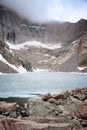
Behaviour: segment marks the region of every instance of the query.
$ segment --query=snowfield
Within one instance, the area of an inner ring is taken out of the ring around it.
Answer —
[[[0,53],[0,61],[4,62],[6,64],[10,67],[17,71],[19,73],[24,73],[28,71],[21,66],[17,66],[10,64]]]
[[[41,43],[37,41],[33,41],[29,42],[30,41],[27,42],[15,45],[12,44],[7,41],[5,42],[9,47],[11,49],[19,50],[24,48],[31,47],[44,48],[52,50],[57,49],[62,47],[61,44],[62,43],[54,44],[47,44]]]

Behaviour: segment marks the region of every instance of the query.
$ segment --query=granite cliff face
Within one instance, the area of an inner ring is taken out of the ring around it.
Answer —
[[[68,23],[70,22],[61,23],[57,22],[40,25],[31,23],[21,18],[16,14],[12,12],[5,8],[0,7],[0,37],[1,41],[7,41],[16,46],[18,44],[23,43],[27,41],[30,41],[32,43],[31,41],[37,41],[41,43],[39,44],[43,44],[46,46],[53,47],[55,46],[55,48],[51,48],[43,47],[40,45],[39,47],[31,46],[26,46],[26,49],[24,48],[18,50],[13,48],[12,50],[16,56],[21,57],[27,61],[32,63],[32,68],[37,69],[37,68],[52,71],[76,72],[80,71],[83,72],[87,72],[87,26],[87,21],[83,19],[82,19],[76,23]],[[57,47],[56,46],[60,46],[59,48]]]
[[[14,13],[5,8],[0,7],[0,37],[1,37],[14,43],[23,43],[25,41],[35,40],[47,43],[60,43],[58,42],[65,43],[69,43],[74,41],[83,34],[86,29],[87,31],[87,21],[82,19],[76,23],[72,23],[66,22],[65,23],[55,22],[41,25],[30,23],[27,21],[21,18]]]

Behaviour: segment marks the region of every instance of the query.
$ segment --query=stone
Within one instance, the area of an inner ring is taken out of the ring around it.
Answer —
[[[0,104],[0,113],[5,112],[9,112],[17,110],[16,109],[16,103],[9,103],[3,102],[1,103]]]
[[[85,103],[81,105],[79,109],[79,113],[82,119],[87,119],[87,103]]]
[[[83,93],[86,95],[87,95],[87,90]]]
[[[70,96],[70,100],[73,101],[71,102],[78,105],[84,103],[82,101],[78,100],[79,99],[72,97],[74,96]]]
[[[70,121],[72,118],[71,116],[67,116],[67,117]]]
[[[7,116],[9,116],[10,112],[6,112],[2,113],[2,115]]]
[[[49,115],[53,115],[54,113],[54,107],[51,103],[43,101],[39,99],[29,99],[27,103],[27,112],[30,116],[39,117],[44,117]]]
[[[51,96],[54,98],[55,99],[59,99],[59,94],[55,94]]]
[[[45,101],[49,100],[51,98],[51,94],[50,93],[46,93],[48,94],[42,96],[42,100]]]
[[[69,95],[68,91],[67,91],[62,94],[64,95],[60,95],[60,98],[65,99],[69,96]]]
[[[59,115],[59,113],[56,109],[55,111],[55,115]]]
[[[66,110],[64,110],[62,114],[62,115],[66,117],[69,116],[70,116],[70,112]]]
[[[79,130],[83,127],[82,126],[78,120],[74,119],[72,121],[72,127],[73,125],[74,129]]]
[[[69,90],[69,95],[72,96],[75,94],[82,92],[81,91],[81,89],[79,88],[77,88],[73,90]]]
[[[28,117],[30,115],[24,110],[23,109],[20,113],[22,117]]]
[[[58,108],[59,110],[63,112],[64,110],[64,106],[63,105],[59,105]]]
[[[78,99],[82,101],[86,99],[87,97],[86,95],[79,93],[73,96],[73,97]]]
[[[52,95],[52,97],[58,100],[59,99],[65,99],[69,96],[69,92],[68,91],[58,94],[56,94]]]
[[[87,127],[87,120],[82,120],[81,123],[82,126]]]
[[[10,118],[6,118],[1,120],[0,121],[0,130],[71,130],[70,127],[71,129],[71,124],[69,123],[38,123],[34,121],[26,120],[22,120]]]
[[[85,94],[86,96],[87,94],[87,88],[83,88],[81,91],[81,93]]]
[[[3,111],[4,105],[7,103],[5,102],[0,102],[0,113],[4,112]]]
[[[85,99],[84,102],[87,103],[87,99]]]
[[[9,116],[9,117],[13,118],[17,118],[17,116],[16,111],[14,111],[10,113]]]
[[[63,111],[64,109],[62,105],[58,105],[60,106],[55,107],[55,115],[59,115],[59,114],[63,113]]]
[[[57,100],[56,105],[62,105],[62,100]]]
[[[76,93],[75,90],[69,90],[69,95],[72,96]]]
[[[57,100],[53,98],[51,98],[47,101],[51,103],[57,104]]]
[[[59,108],[57,109],[58,113],[63,113],[63,109]]]
[[[80,93],[81,91],[81,89],[80,88],[76,88],[74,91],[74,93]]]
[[[4,115],[0,115],[0,119],[5,118],[7,117]]]
[[[2,112],[6,114],[6,113],[10,115],[3,116],[5,115],[4,114],[0,116],[0,130],[37,130],[86,130],[84,129],[82,129],[82,125],[85,128],[87,127],[87,103],[82,100],[82,101],[74,97],[74,95],[78,95],[79,92],[80,95],[80,91],[78,89],[78,92],[76,90],[75,92],[72,97],[71,95],[70,97],[70,93],[68,97],[66,95],[64,99],[60,99],[61,96],[57,99],[53,97],[54,95],[53,96],[49,96],[49,99],[46,101],[44,101],[40,99],[35,99],[31,98],[27,101],[26,105],[27,103],[26,107],[22,104],[18,106],[16,104],[16,110],[15,110],[8,112]],[[61,105],[55,103],[59,101],[61,101]],[[7,104],[6,102],[2,102],[1,105],[4,104],[8,105]],[[85,95],[82,91],[81,93],[84,95]],[[60,95],[59,93],[58,95]],[[2,119],[3,117],[3,121]],[[7,120],[4,120],[5,119]]]
[[[87,126],[86,129],[84,126],[84,130],[87,130]]]

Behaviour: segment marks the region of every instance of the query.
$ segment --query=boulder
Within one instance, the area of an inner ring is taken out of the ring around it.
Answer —
[[[82,126],[87,127],[87,120],[82,120],[81,123]]]
[[[51,98],[51,94],[50,93],[46,93],[48,94],[42,96],[42,100],[45,101],[49,100]]]
[[[75,116],[77,112],[78,114],[78,108],[79,110],[80,106],[83,102],[77,99],[70,96],[71,97],[67,99],[62,106],[63,106],[63,115],[65,116],[66,115],[71,117],[74,118],[74,114]]]
[[[83,88],[81,91],[81,93],[85,94],[86,96],[87,94],[87,88]]]
[[[67,90],[66,92],[58,94],[54,94],[52,97],[58,100],[59,99],[65,99],[69,96],[69,92]]]
[[[10,114],[10,112],[3,112],[2,115],[7,116],[11,115]]]
[[[51,98],[47,101],[51,103],[57,104],[57,100],[53,98]]]
[[[72,124],[73,128],[72,130],[84,130],[81,125],[79,121],[75,119],[73,119],[72,122],[73,126]]]
[[[84,103],[80,100],[78,100],[78,99],[71,96],[70,97],[71,102],[77,105]]]
[[[13,118],[17,118],[17,116],[16,111],[14,111],[10,113],[9,116],[9,117]]]
[[[58,95],[60,94],[53,94],[52,97],[53,98],[58,100],[60,96]]]
[[[70,112],[66,110],[64,110],[62,115],[66,117],[70,116]]]
[[[53,115],[54,113],[54,107],[51,103],[43,101],[39,99],[29,99],[27,103],[27,112],[30,116],[37,117],[44,117],[49,115]]]
[[[3,118],[1,119],[0,120],[0,130],[24,130],[21,128],[22,122],[22,121],[17,119],[11,118]]]
[[[30,115],[24,110],[23,109],[20,113],[22,117],[28,117]]]
[[[87,99],[86,100],[85,98],[84,103],[87,103]]]
[[[62,105],[58,105],[60,106],[55,107],[55,112],[58,113],[63,113],[64,107]]]
[[[81,105],[79,109],[79,113],[82,119],[87,119],[87,103],[85,103]]]
[[[76,93],[73,97],[78,99],[82,101],[86,99],[87,97],[86,95],[79,93],[77,95]]]
[[[70,125],[72,124],[68,123],[38,123],[34,121],[26,120],[21,120],[10,118],[6,118],[8,119],[4,119],[0,120],[0,130],[71,130],[71,126]]]
[[[73,95],[81,92],[81,89],[79,88],[75,88],[77,89],[71,90],[69,92],[70,96],[74,96]]]
[[[15,111],[17,107],[16,108],[16,103],[12,103],[0,102],[0,113],[4,112],[8,112]]]
[[[59,99],[66,99],[69,95],[69,94],[67,90],[66,92],[59,94]]]

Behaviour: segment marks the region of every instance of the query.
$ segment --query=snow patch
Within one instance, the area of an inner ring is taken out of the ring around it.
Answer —
[[[78,40],[76,40],[71,43],[72,44],[76,44]]]
[[[17,68],[19,73],[26,73],[27,71],[24,67],[20,66]]]
[[[85,69],[86,68],[87,68],[87,67],[78,67],[76,68],[81,71]]]
[[[29,28],[41,29],[45,29],[45,28],[41,26],[37,26],[33,25],[35,26],[29,25]]]
[[[35,68],[37,69],[33,69],[33,72],[49,72],[50,70],[43,69]]]
[[[20,73],[24,73],[28,71],[21,66],[17,66],[10,64],[0,53],[0,61],[4,62],[6,64],[15,70]]]
[[[13,55],[13,52],[10,48],[10,51]]]
[[[44,48],[52,50],[61,48],[62,47],[61,43],[55,44],[47,44],[41,43],[37,41],[33,41],[29,42],[30,41],[16,45],[14,45],[6,41],[6,43],[9,47],[11,49],[19,50],[24,48],[31,47]]]

